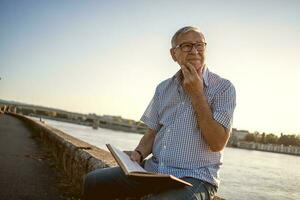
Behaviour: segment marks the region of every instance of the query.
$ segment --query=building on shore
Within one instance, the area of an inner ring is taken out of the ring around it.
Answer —
[[[241,141],[245,140],[246,137],[249,133],[249,131],[245,130],[239,130],[235,128],[232,128],[232,130],[230,134],[230,137],[228,142],[228,146],[231,146],[236,147],[239,141]]]

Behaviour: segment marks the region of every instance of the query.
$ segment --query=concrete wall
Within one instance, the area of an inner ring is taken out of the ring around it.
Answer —
[[[65,174],[72,180],[72,184],[79,190],[81,190],[84,175],[90,171],[99,168],[103,168],[116,165],[114,160],[110,153],[80,140],[71,136],[44,123],[35,121],[22,115],[17,114],[13,113],[6,113],[16,117],[25,122],[30,128],[34,129],[33,134],[41,140],[43,144],[50,148],[53,155],[57,162],[61,167]]]

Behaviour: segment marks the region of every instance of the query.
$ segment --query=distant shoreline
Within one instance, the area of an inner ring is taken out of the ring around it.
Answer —
[[[288,146],[269,144],[265,144],[250,142],[243,141],[239,141],[236,145],[233,146],[233,145],[228,146],[228,147],[241,149],[252,150],[267,152],[274,153],[286,154],[289,155],[300,156],[300,147],[294,146]]]
[[[289,155],[300,156],[300,147],[292,146],[288,146],[269,144],[263,144],[251,142],[242,141],[238,141],[236,145],[230,145],[226,146],[229,147],[239,149],[253,150],[266,152],[275,153],[285,154]],[[46,116],[39,116],[35,115],[34,117],[32,114],[32,117],[49,119],[52,120],[63,122],[77,124],[79,125],[92,126],[88,123],[79,122],[77,121],[64,119],[54,118]],[[135,132],[131,129],[130,128],[114,126],[113,125],[111,126],[103,127],[99,126],[102,128],[119,131],[128,132],[139,134],[143,134],[143,132]]]
[[[144,123],[128,119],[125,119],[119,116],[107,116],[109,115],[100,116],[93,114],[84,115],[84,114],[68,112],[59,110],[33,106],[29,105],[5,105],[0,102],[0,106],[1,110],[5,111],[9,111],[17,113],[42,119],[43,118],[58,121],[81,125],[89,126],[94,129],[97,129],[98,127],[108,129],[119,131],[143,134],[147,131],[147,127]],[[269,152],[300,156],[300,147],[296,146],[288,146],[272,144],[265,144],[252,142],[248,142],[243,139],[249,131],[240,131],[236,130],[237,133],[241,134],[243,138],[239,137],[234,138],[232,133],[227,146],[236,148]]]

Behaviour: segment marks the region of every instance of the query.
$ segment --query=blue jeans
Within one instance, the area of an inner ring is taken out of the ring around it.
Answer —
[[[156,184],[152,184],[143,180],[138,180],[131,177],[126,176],[120,168],[121,167],[115,167],[111,168],[98,169],[93,171],[87,174],[84,181],[83,194],[83,200],[104,200],[125,199],[129,197],[134,198],[139,198],[143,196],[148,195],[147,199],[152,200],[207,200],[212,199],[216,192],[216,187],[204,181],[190,177],[186,177],[182,178],[184,180],[194,185],[192,186],[186,186],[178,188],[168,188],[168,186],[160,185]]]

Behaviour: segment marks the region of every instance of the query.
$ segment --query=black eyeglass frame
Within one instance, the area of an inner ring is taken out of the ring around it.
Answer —
[[[193,47],[194,49],[194,46],[197,51],[203,51],[207,45],[207,43],[205,42],[199,42],[197,43],[183,43],[175,46],[174,48],[177,49],[175,48],[180,48],[180,50],[184,52],[188,52],[192,51]],[[187,51],[182,49],[182,46],[185,45],[188,44],[192,45],[191,49]],[[197,49],[195,45],[197,44],[202,44],[202,46],[200,50],[199,48]]]

